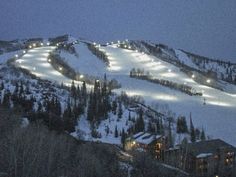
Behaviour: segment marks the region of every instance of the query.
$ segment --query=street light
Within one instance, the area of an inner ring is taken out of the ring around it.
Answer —
[[[209,83],[212,81],[209,79],[208,78],[206,82]]]
[[[47,42],[47,46],[51,45],[49,44],[51,43]]]
[[[80,75],[81,80],[83,78],[85,77],[82,75]]]
[[[36,45],[37,44],[33,43],[33,47],[36,47]]]
[[[43,46],[43,43],[40,43],[41,46]]]
[[[195,75],[194,74],[190,77],[195,78]]]
[[[48,59],[48,62],[51,62],[51,59]]]
[[[16,54],[15,57],[18,58],[18,54]]]
[[[61,67],[59,67],[59,69],[61,72],[63,68]]]
[[[29,48],[31,49],[32,47],[30,44]]]
[[[23,54],[27,53],[25,52],[27,51],[23,50]]]

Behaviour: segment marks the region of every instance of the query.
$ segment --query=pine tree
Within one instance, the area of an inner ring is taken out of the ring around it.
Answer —
[[[191,112],[190,114],[190,130],[191,142],[196,142],[196,141],[195,129],[192,121]]]
[[[123,114],[122,106],[121,101],[119,101],[118,106],[118,119],[121,119]]]
[[[112,103],[112,112],[115,116],[117,112],[117,103],[115,99]]]
[[[115,132],[114,137],[117,138],[118,137],[118,133],[117,126],[115,128]]]
[[[144,128],[145,123],[144,125],[143,112],[143,111],[141,108],[139,111],[139,115],[137,116],[139,116],[136,121],[135,128],[135,132],[140,132],[144,131],[145,126]]]
[[[122,129],[121,140],[121,142],[124,149],[125,147],[126,134],[124,130],[125,129]]]
[[[204,128],[203,130],[203,127],[201,133],[200,138],[202,141],[206,140]]]

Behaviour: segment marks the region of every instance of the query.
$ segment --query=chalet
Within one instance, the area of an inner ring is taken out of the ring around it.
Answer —
[[[210,140],[192,143],[183,144],[175,148],[169,149],[165,151],[165,157],[164,162],[168,164],[184,170],[197,177],[235,177],[236,173],[235,172],[235,158],[236,148],[229,144],[219,139]]]
[[[140,132],[126,139],[125,148],[127,150],[136,150],[148,152],[152,154],[155,158],[162,160],[164,160],[164,151],[166,147],[166,138],[162,135],[155,135],[150,133]]]

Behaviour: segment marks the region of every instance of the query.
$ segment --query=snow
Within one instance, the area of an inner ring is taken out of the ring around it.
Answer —
[[[194,63],[192,61],[185,53],[180,50],[175,50],[176,55],[181,62],[182,63],[183,63],[193,68],[198,69],[198,66]]]
[[[15,52],[11,52],[5,53],[1,55],[0,56],[0,65],[6,63],[10,58],[14,58],[16,54],[21,53],[21,51],[13,51]]]
[[[235,94],[231,94],[203,85],[197,83],[182,72],[177,67],[158,58],[133,51],[119,48],[112,46],[108,46],[100,48],[108,54],[110,61],[114,61],[114,64],[107,70],[111,71],[106,75],[116,78],[121,84],[123,87],[116,92],[125,91],[130,95],[141,95],[146,101],[146,103],[150,105],[154,102],[160,104],[160,105],[167,104],[172,111],[180,115],[180,114],[188,117],[191,111],[193,120],[195,127],[203,127],[210,136],[220,138],[236,146],[236,136],[235,138],[236,130],[235,118],[236,112],[236,105]],[[184,84],[186,83],[194,88],[203,92],[203,97],[190,96],[180,92],[155,84],[146,81],[129,78],[129,73],[132,68],[144,68],[146,71],[150,71],[154,77],[160,78]],[[206,98],[206,105],[203,105],[203,98]],[[171,75],[169,74],[168,69],[171,69]]]
[[[113,44],[106,47],[100,47],[100,50],[106,52],[111,65],[108,67],[88,50],[86,45],[82,43],[74,45],[79,56],[79,58],[73,55],[65,53],[62,53],[68,63],[82,74],[86,74],[101,77],[106,73],[109,79],[115,78],[123,87],[114,91],[118,93],[122,91],[126,91],[128,95],[137,95],[142,96],[145,100],[146,104],[151,106],[154,103],[159,106],[155,108],[158,111],[163,112],[162,105],[168,105],[169,108],[178,115],[184,115],[188,117],[191,111],[194,126],[206,129],[206,134],[216,138],[220,138],[233,145],[236,145],[236,125],[235,121],[236,109],[236,93],[227,93],[204,85],[200,85],[190,78],[177,67],[158,58],[146,54],[124,49],[117,48]],[[20,67],[24,67],[43,79],[46,79],[58,82],[71,83],[71,80],[67,78],[53,68],[47,61],[48,52],[52,51],[56,48],[50,46],[37,48],[31,50],[20,59],[21,63],[18,63]],[[153,77],[189,85],[199,91],[203,92],[203,97],[190,96],[175,90],[142,80],[135,79],[129,77],[129,73],[132,68],[140,68],[146,71],[150,71]],[[110,131],[107,136],[104,128],[109,125],[110,130],[114,130],[116,125],[119,132],[124,128],[127,129],[126,118],[117,121],[116,116],[112,116],[110,120],[103,120],[97,130],[102,134],[102,139],[93,139],[93,142],[97,140],[116,144],[120,144],[120,137],[116,138],[114,136],[114,132]],[[81,118],[79,122],[78,128],[85,133],[85,139],[91,139],[89,125],[86,118]],[[186,62],[188,61],[182,52],[177,51],[181,59]],[[231,85],[232,90],[236,90],[235,86]],[[128,112],[124,112],[124,117],[127,117]],[[206,100],[206,105],[203,105],[204,97]]]
[[[198,158],[205,158],[213,155],[211,154],[213,153],[203,153],[199,154],[195,157]]]
[[[29,125],[29,121],[28,118],[23,117],[21,123],[21,127],[27,127]]]
[[[155,138],[155,135],[152,135],[148,133],[145,133],[145,134],[135,139],[136,142],[143,144],[147,144],[147,145],[151,143]]]
[[[105,64],[101,61],[95,56],[90,52],[85,43],[80,42],[79,44],[74,45],[75,48],[77,53],[79,54],[79,57],[77,57],[64,51],[61,52],[60,56],[63,58],[65,58],[65,62],[76,71],[82,74],[89,74],[89,75],[98,77],[103,78],[105,71],[106,73],[106,68]]]
[[[49,56],[49,52],[53,51],[56,47],[52,46],[47,46],[45,47],[41,47],[35,48],[30,50],[20,58],[16,60],[16,64],[17,63],[19,67],[29,70],[32,74],[34,74],[42,79],[49,80],[55,82],[56,82],[59,84],[63,83],[67,85],[70,85],[72,82],[72,80],[66,77],[62,74],[53,68],[49,62],[48,63],[47,57]]]

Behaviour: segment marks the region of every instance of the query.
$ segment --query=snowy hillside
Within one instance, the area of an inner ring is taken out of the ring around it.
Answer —
[[[209,136],[216,138],[221,138],[235,146],[236,138],[234,135],[236,134],[235,118],[236,112],[236,86],[214,78],[205,76],[201,67],[188,53],[178,50],[167,49],[159,46],[162,53],[157,55],[155,45],[152,45],[153,52],[145,45],[138,42],[134,44],[126,41],[126,46],[122,46],[118,44],[100,45],[95,44],[95,48],[106,55],[109,61],[109,65],[93,54],[88,47],[87,41],[79,41],[71,37],[65,44],[73,46],[77,55],[64,50],[59,49],[59,55],[67,65],[75,71],[85,76],[92,76],[102,80],[105,73],[108,80],[115,79],[121,84],[121,88],[113,90],[113,92],[119,94],[124,91],[130,96],[140,96],[144,100],[146,105],[167,116],[176,118],[180,115],[187,116],[187,121],[191,112],[194,125],[200,129],[204,128]],[[49,53],[55,50],[56,46],[45,46],[28,50],[28,52],[21,57],[22,51],[18,53],[20,57],[16,57],[16,65],[29,71],[42,79],[50,80],[59,84],[64,83],[70,85],[72,80],[63,75],[61,71],[64,68],[55,68],[50,63]],[[94,140],[104,141],[105,142],[119,144],[120,138],[114,137],[114,131],[116,126],[120,133],[124,128],[125,132],[133,123],[127,121],[129,111],[123,106],[123,114],[124,118],[117,122],[117,116],[110,114],[110,119],[102,120],[96,129],[103,137]],[[185,93],[167,86],[145,80],[130,77],[130,73],[132,69],[140,70],[143,74],[147,74],[153,79],[158,79],[170,83],[176,83],[183,86],[187,86],[202,94],[201,96],[191,96]],[[81,117],[77,126],[77,132],[82,133],[85,139],[92,139],[88,121],[85,115]],[[207,64],[205,68],[213,67],[217,75],[226,74],[226,70],[218,65]],[[190,75],[186,72],[174,61],[178,61],[189,68],[193,68]],[[230,90],[230,93],[210,86],[215,82],[226,90]],[[195,77],[202,74],[204,75],[202,83],[197,82]],[[1,56],[1,63],[6,62],[5,56]],[[229,72],[235,75],[234,65]],[[79,80],[74,83],[81,83]],[[134,112],[132,116],[137,116]],[[106,127],[109,127],[109,131],[107,131]]]

